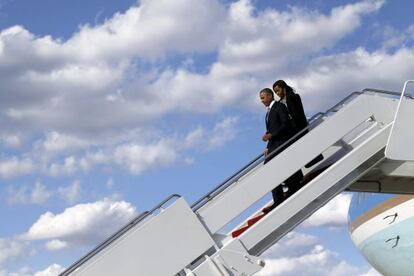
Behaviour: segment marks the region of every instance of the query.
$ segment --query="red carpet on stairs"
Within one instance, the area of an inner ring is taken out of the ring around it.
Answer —
[[[246,225],[232,232],[232,237],[234,238],[239,236],[240,235],[250,227],[256,223],[258,221],[265,216],[265,214],[261,214],[253,218],[248,220]]]

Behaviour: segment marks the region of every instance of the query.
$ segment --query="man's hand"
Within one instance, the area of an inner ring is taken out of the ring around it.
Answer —
[[[268,149],[266,148],[264,151],[264,156],[267,157],[268,153]]]
[[[270,133],[267,133],[263,135],[262,140],[266,142],[270,140],[272,136]]]

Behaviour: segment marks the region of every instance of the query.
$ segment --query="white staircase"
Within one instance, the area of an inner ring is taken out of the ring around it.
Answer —
[[[395,178],[401,179],[402,174],[407,179],[406,184],[394,189],[410,193],[414,193],[414,175],[413,164],[409,161],[414,160],[414,151],[404,151],[404,146],[399,146],[400,141],[407,141],[406,136],[414,139],[414,131],[407,125],[414,116],[414,101],[410,96],[399,93],[368,89],[361,92],[355,92],[325,113],[318,115],[308,127],[309,132],[266,164],[263,166],[263,156],[260,156],[190,207],[183,198],[174,195],[149,212],[142,215],[127,225],[60,275],[110,276],[117,275],[149,275],[153,276],[174,275],[212,276],[217,275],[252,275],[257,272],[265,265],[258,256],[292,229],[343,190],[371,191],[382,192],[376,187],[388,181],[387,190],[393,190],[392,184]],[[222,233],[227,225],[300,168],[304,171],[307,184],[268,214],[255,218],[260,212],[253,215],[248,226],[241,225],[229,233]],[[325,157],[323,161],[309,169],[302,168],[322,152]],[[388,154],[399,157],[399,161],[391,161],[384,155],[388,143],[392,143]]]

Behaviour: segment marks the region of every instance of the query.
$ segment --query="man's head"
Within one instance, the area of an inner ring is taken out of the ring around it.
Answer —
[[[277,80],[273,85],[273,89],[277,96],[281,98],[282,99],[284,98],[286,94],[286,90],[289,86],[287,85],[285,81],[281,80]]]
[[[265,88],[260,91],[259,96],[262,103],[267,107],[269,107],[270,104],[274,99],[273,93],[271,89],[269,88]]]

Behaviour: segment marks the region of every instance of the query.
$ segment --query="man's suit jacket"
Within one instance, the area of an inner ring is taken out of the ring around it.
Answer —
[[[268,141],[267,148],[269,154],[288,140],[292,133],[292,129],[290,124],[290,120],[287,108],[284,104],[275,101],[271,108],[267,117],[266,124],[266,133],[270,133],[273,137]],[[266,162],[273,158],[277,153],[267,159]]]

